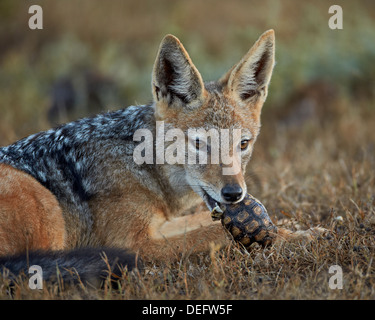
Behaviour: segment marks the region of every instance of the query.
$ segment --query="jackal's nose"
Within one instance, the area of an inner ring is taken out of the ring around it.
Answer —
[[[241,187],[237,184],[228,184],[223,187],[221,191],[221,192],[224,199],[225,200],[229,202],[233,202],[237,201],[242,197],[243,191]]]

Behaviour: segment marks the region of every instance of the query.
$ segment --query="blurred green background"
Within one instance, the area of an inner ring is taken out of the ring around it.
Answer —
[[[112,110],[135,104],[144,104],[151,101],[150,81],[152,67],[160,41],[166,33],[171,33],[180,38],[205,81],[216,79],[241,58],[263,31],[272,28],[276,31],[276,56],[277,62],[263,119],[272,119],[290,127],[301,126],[312,119],[321,125],[338,118],[342,112],[360,112],[364,118],[374,117],[375,31],[375,1],[323,1],[305,2],[293,0],[275,0],[253,1],[246,0],[215,1],[211,0],[169,1],[92,0],[36,1],[0,0],[0,145],[4,145],[31,133],[49,128],[54,125],[103,110]],[[341,4],[344,14],[344,30],[331,30],[328,26],[329,15],[328,10],[332,4]],[[27,23],[31,15],[27,11],[32,4],[39,4],[43,9],[43,30],[30,30]]]

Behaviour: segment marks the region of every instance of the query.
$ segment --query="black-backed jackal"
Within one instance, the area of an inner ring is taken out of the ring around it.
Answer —
[[[210,210],[215,203],[234,203],[242,200],[247,190],[244,178],[244,173],[260,129],[260,117],[274,65],[274,33],[272,29],[263,34],[245,56],[218,81],[205,83],[179,40],[168,34],[161,43],[152,74],[152,91],[154,99],[152,105],[132,106],[125,109],[75,121],[50,130],[32,135],[6,147],[0,148],[0,256],[7,256],[40,250],[66,252],[84,247],[95,248],[127,248],[138,253],[144,260],[172,258],[179,253],[206,250],[210,242],[225,243],[227,237],[220,223],[212,221],[209,211],[187,214],[182,214],[203,200]],[[219,160],[213,163],[210,152],[205,163],[189,163],[188,150],[198,155],[202,150],[214,151],[213,140],[201,139],[202,132],[214,131],[219,132],[224,129],[235,130],[240,133],[227,138],[236,155],[230,163]],[[153,140],[147,144],[144,139],[134,139],[134,135],[140,130],[147,131],[154,138],[168,132],[182,132],[184,147],[182,157],[174,161],[157,162],[158,155],[164,155],[176,140],[165,137],[161,146]],[[141,154],[149,153],[151,161],[139,163],[135,160],[134,153],[141,142],[150,148]],[[224,169],[233,168],[232,174],[224,174]],[[289,237],[289,232],[281,231],[282,236]]]

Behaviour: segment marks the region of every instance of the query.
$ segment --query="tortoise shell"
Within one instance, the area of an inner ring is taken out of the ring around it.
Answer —
[[[227,231],[232,235],[235,241],[240,242],[247,249],[252,243],[257,242],[263,246],[270,245],[277,232],[277,228],[272,222],[268,214],[266,209],[261,202],[248,193],[241,202],[234,204],[222,204],[214,208],[211,213],[213,219],[216,220],[221,219],[222,224]]]

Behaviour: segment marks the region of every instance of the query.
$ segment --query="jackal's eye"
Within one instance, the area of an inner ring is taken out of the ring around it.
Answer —
[[[241,150],[244,150],[248,148],[250,140],[246,139],[244,139],[243,141],[242,139],[240,146]]]

